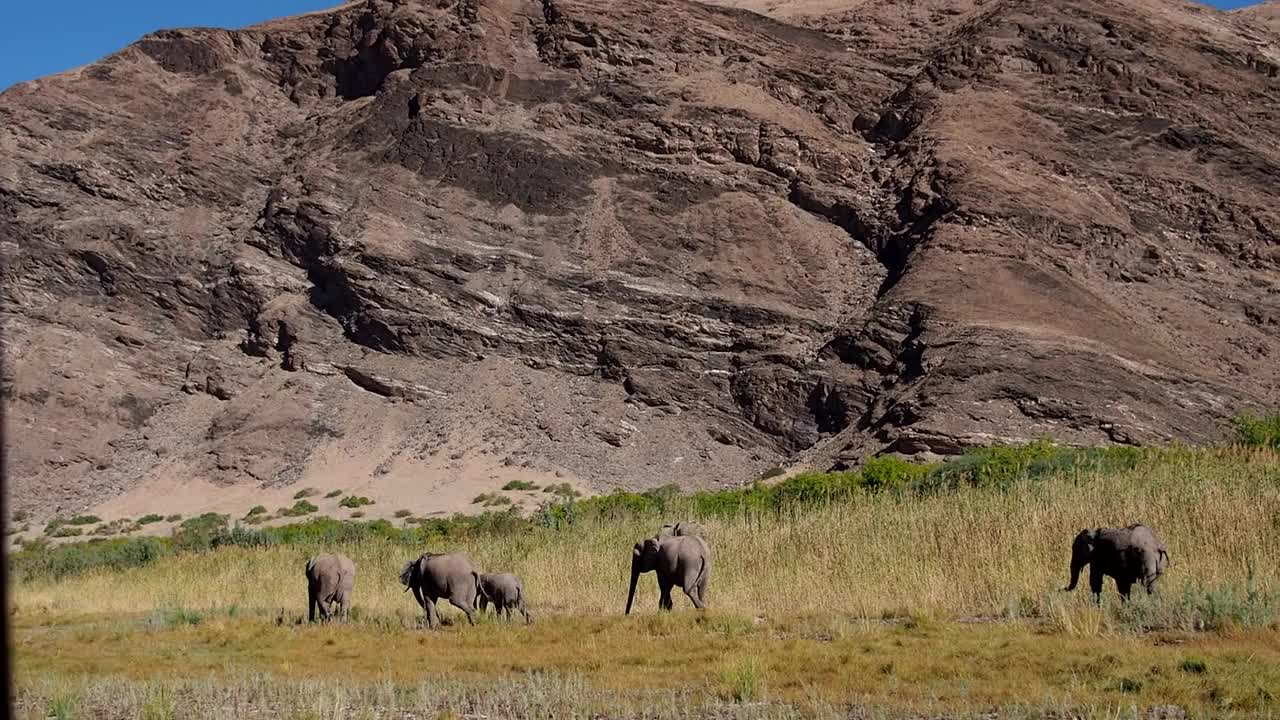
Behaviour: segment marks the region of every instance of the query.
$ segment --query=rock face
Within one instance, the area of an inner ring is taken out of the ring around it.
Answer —
[[[428,459],[484,454],[577,477],[599,488],[745,481],[773,464],[850,465],[872,452],[953,453],[971,445],[1051,436],[1066,442],[1144,444],[1221,438],[1232,414],[1280,404],[1280,31],[1266,17],[1162,0],[969,0],[606,3],[600,0],[370,0],[239,31],[200,29],[158,32],[85,69],[17,86],[0,95],[0,232],[10,486],[18,504],[39,512],[100,501],[160,475],[272,487],[331,472],[366,477],[422,472]]]

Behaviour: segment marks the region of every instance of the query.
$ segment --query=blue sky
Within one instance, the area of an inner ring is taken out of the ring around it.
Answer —
[[[157,29],[194,26],[240,27],[273,18],[321,9],[339,4],[341,0],[180,0],[1,0],[0,5],[0,91],[15,83],[84,65],[128,45],[144,34]],[[1210,4],[1222,7],[1237,7],[1253,3],[1246,0],[1211,0]]]

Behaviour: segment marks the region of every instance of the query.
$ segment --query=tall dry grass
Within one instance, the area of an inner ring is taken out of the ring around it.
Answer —
[[[1056,606],[1087,603],[1087,588],[1068,598],[1056,593],[1068,580],[1069,542],[1081,528],[1143,522],[1155,528],[1169,547],[1171,563],[1160,593],[1167,595],[1228,589],[1280,592],[1280,456],[1271,451],[1224,451],[1169,453],[1132,471],[1062,476],[1001,489],[967,488],[926,497],[885,493],[780,517],[772,515],[700,522],[714,550],[714,567],[707,600],[714,610],[744,614],[835,613],[866,617],[914,613],[960,616],[1050,612]],[[358,567],[354,604],[362,615],[411,617],[420,611],[396,580],[402,565],[420,550],[465,550],[485,571],[512,571],[523,577],[531,607],[540,614],[617,614],[624,608],[631,545],[671,517],[590,523],[565,530],[478,539],[459,546],[410,549],[387,542],[365,541],[334,549],[351,555]],[[31,581],[8,588],[17,613],[128,613],[175,607],[194,609],[234,606],[302,613],[307,605],[303,566],[313,547],[277,546],[266,548],[229,547],[205,553],[164,558],[151,565],[122,572],[96,571],[56,581]],[[642,580],[636,606],[641,613],[657,610],[657,585],[651,574]],[[687,599],[677,595],[677,608],[689,606]]]

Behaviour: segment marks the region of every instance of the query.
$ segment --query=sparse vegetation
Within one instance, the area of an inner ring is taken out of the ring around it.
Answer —
[[[350,514],[350,517],[354,519],[363,518],[366,514],[362,511],[355,511]]]
[[[282,508],[278,514],[283,517],[298,517],[317,512],[319,508],[312,503],[306,500],[298,500],[294,505],[289,508]]]
[[[763,471],[760,476],[760,480],[768,480],[785,474],[785,470],[780,467],[774,466]]]
[[[317,495],[320,492],[314,488],[305,488],[298,491],[294,494],[293,499],[299,500]]]
[[[66,521],[66,524],[80,526],[100,523],[101,519],[97,516],[93,515],[77,515]]]
[[[374,504],[374,501],[366,497],[351,495],[345,497],[339,502],[339,506],[342,507],[355,509],[365,506]]]
[[[502,490],[507,491],[531,491],[536,490],[540,487],[535,483],[529,481],[513,480],[503,485]]]
[[[177,522],[182,520],[183,516],[180,514],[171,514],[165,518],[165,522]]]
[[[481,493],[473,498],[472,504],[483,504],[487,503],[487,502],[496,495],[493,493]]]
[[[94,535],[98,535],[107,536],[119,534],[127,534],[137,530],[141,527],[128,518],[121,518],[114,521],[100,525],[92,531]]]
[[[138,520],[138,525],[146,525],[164,521],[165,518],[161,515],[152,513],[144,516]]]
[[[55,528],[50,534],[52,537],[61,538],[81,536],[83,532],[82,528],[68,525],[64,525]]]
[[[29,512],[22,510],[15,510],[11,516],[12,522],[18,523],[26,521],[30,518]]]
[[[580,497],[581,493],[575,490],[566,481],[558,484],[551,484],[544,487],[542,492],[569,499]]]
[[[394,516],[396,518],[407,518],[411,516],[412,512],[406,509],[402,509],[395,511]]]
[[[246,517],[251,517],[268,513],[266,506],[258,505],[252,508],[247,512]]]
[[[338,497],[342,495],[343,491],[344,490],[338,489],[330,492],[325,495],[325,499],[330,499]]]

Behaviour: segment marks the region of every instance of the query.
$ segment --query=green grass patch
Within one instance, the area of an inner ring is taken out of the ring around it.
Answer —
[[[1273,450],[1280,450],[1280,411],[1259,416],[1241,416],[1235,419],[1236,438],[1238,443],[1248,447],[1267,448]]]
[[[306,500],[298,500],[294,505],[289,508],[282,508],[278,514],[283,517],[298,517],[303,516],[317,512],[319,508],[312,503]]]

